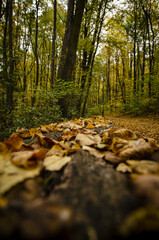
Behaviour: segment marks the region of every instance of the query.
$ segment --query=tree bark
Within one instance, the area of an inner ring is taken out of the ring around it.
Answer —
[[[76,0],[78,1],[73,0],[69,0],[68,3],[68,12],[66,24],[66,28],[64,38],[62,50],[59,67],[57,77],[58,80],[62,80],[66,83],[68,83],[72,82],[72,78],[76,60],[76,54],[81,24],[83,14],[86,0]],[[67,93],[64,96],[59,99],[59,104],[64,118],[68,116],[69,101]]]
[[[52,52],[51,67],[51,88],[53,88],[54,83],[55,85],[56,73],[56,66],[55,62],[56,56],[56,49],[55,51],[56,45],[55,47],[56,43],[56,23],[57,7],[57,2],[58,1],[54,0],[54,26],[53,30],[52,45]]]
[[[92,42],[92,48],[89,55],[87,64],[88,68],[88,82],[86,88],[86,93],[84,97],[84,100],[83,105],[81,111],[81,115],[84,116],[86,108],[87,99],[88,99],[89,92],[92,82],[92,73],[95,56],[98,48],[100,38],[100,34],[101,32],[104,19],[107,3],[107,1],[101,1],[101,2],[98,8],[97,18],[96,20],[95,29]],[[100,14],[102,9],[102,5],[103,7],[103,11],[101,17]],[[104,3],[104,7],[103,4],[103,2]],[[96,42],[96,47],[95,45]]]
[[[12,26],[13,22],[12,16],[13,18],[13,2],[14,1],[10,0],[8,2],[9,11],[8,9],[9,16],[8,14],[9,18],[9,74],[7,86],[7,104],[10,109],[14,108],[13,107],[13,99],[14,83],[14,77],[13,75],[14,71],[14,67],[13,50],[13,38],[12,34],[13,30]]]

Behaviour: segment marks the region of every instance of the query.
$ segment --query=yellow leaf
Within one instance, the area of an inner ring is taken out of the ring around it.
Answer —
[[[88,123],[86,127],[86,129],[88,129],[95,128],[95,127],[92,123]]]
[[[69,161],[70,163],[71,157],[66,156],[62,157],[54,155],[52,156],[48,157],[47,156],[44,160],[43,164],[46,169],[50,171],[58,171],[62,169]]]
[[[0,157],[0,174],[1,172],[0,181],[0,194],[4,194],[7,191],[12,187],[28,178],[31,178],[38,175],[40,171],[40,167],[35,168],[37,169],[29,170],[24,169],[16,166],[10,161],[11,156],[9,153],[4,157]]]

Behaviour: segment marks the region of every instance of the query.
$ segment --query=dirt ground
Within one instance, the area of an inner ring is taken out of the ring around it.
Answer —
[[[158,143],[159,141],[159,114],[154,114],[156,115],[140,116],[135,116],[137,117],[131,116],[118,116],[120,115],[112,116],[106,115],[105,118],[113,122],[114,123],[116,128],[120,128],[122,127],[127,128],[131,130],[137,134],[139,136],[147,137],[149,138],[153,138],[157,140]]]

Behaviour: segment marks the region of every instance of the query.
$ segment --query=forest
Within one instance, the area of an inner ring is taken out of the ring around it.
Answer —
[[[103,115],[115,112],[121,112],[125,114],[145,114],[159,111],[159,93],[158,89],[159,81],[159,5],[158,0],[46,0],[0,0],[0,117],[0,139],[3,139],[16,129],[23,127],[30,128],[39,125],[52,123],[64,119],[69,119],[82,116]]]

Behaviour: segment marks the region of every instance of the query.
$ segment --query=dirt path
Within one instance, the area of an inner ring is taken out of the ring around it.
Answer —
[[[137,135],[145,137],[150,137],[156,139],[159,143],[159,115],[156,115],[152,116],[135,117],[129,116],[105,116],[105,118],[111,121],[115,124],[115,127],[119,128],[124,127],[129,129],[136,133]]]

